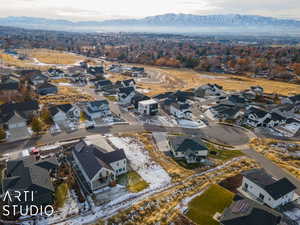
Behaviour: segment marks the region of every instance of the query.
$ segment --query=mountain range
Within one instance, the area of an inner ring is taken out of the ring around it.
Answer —
[[[69,31],[127,31],[142,31],[153,30],[153,28],[158,28],[161,30],[174,30],[186,32],[188,30],[196,31],[197,29],[206,28],[222,28],[226,33],[230,29],[255,29],[259,28],[267,32],[267,29],[271,29],[274,32],[283,32],[287,30],[295,30],[300,31],[300,21],[289,19],[280,19],[269,17],[233,14],[223,15],[203,15],[205,16],[188,14],[165,14],[163,15],[153,16],[140,19],[123,19],[99,21],[90,21],[74,22],[66,20],[59,20],[30,17],[12,17],[0,18],[0,25],[34,29],[62,30]]]

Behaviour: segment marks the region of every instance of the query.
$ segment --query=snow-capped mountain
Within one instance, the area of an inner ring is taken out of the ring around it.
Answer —
[[[163,27],[176,28],[185,27],[183,28],[191,27],[195,28],[208,27],[224,27],[229,28],[242,27],[272,27],[279,30],[289,28],[295,28],[300,30],[300,21],[288,19],[280,19],[269,17],[246,15],[233,14],[223,15],[203,15],[205,16],[188,14],[165,14],[156,16],[146,17],[142,19],[124,19],[100,21],[73,22],[66,20],[56,20],[40,18],[24,17],[12,17],[0,18],[0,25],[27,28],[49,29],[68,30],[84,30],[95,31],[107,27],[125,27],[129,28],[148,27]]]

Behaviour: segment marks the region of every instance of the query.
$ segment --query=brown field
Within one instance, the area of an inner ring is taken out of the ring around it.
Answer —
[[[18,52],[26,55],[31,58],[35,58],[42,63],[49,64],[57,64],[68,65],[73,64],[81,60],[84,60],[85,58],[86,57],[76,55],[74,54],[63,52],[53,50],[43,49],[30,49],[26,50],[18,50]]]
[[[299,158],[290,157],[287,153],[283,153],[271,147],[270,146],[271,143],[277,142],[276,140],[270,139],[254,139],[251,144],[252,148],[261,153],[267,158],[271,160],[280,167],[286,170],[296,177],[300,179],[300,165]],[[298,144],[300,143],[298,142],[294,142]]]
[[[0,62],[3,62],[4,65],[9,66],[14,66],[20,68],[30,69],[34,69],[47,70],[48,68],[46,67],[38,66],[31,64],[34,62],[31,60],[21,60],[13,56],[6,54],[3,53],[3,51],[0,51]]]
[[[181,90],[189,90],[187,89],[198,87],[204,84],[211,83],[215,83],[219,85],[223,86],[224,90],[229,91],[239,91],[247,89],[252,86],[258,85],[262,86],[265,90],[265,92],[271,94],[276,93],[282,95],[289,95],[300,94],[300,90],[299,85],[285,82],[266,80],[268,79],[255,78],[225,74],[218,74],[205,72],[201,73],[193,70],[187,69],[181,69],[150,66],[131,64],[127,64],[130,66],[139,66],[144,67],[146,71],[151,71],[157,74],[161,77],[161,83],[154,84],[150,84],[138,82],[138,86],[142,88],[151,90],[147,95],[151,96],[168,91]],[[111,79],[114,81],[118,80],[129,79],[129,77],[114,74]]]
[[[81,93],[72,87],[61,87],[63,86],[59,87],[58,95],[42,96],[39,99],[39,103],[42,104],[54,104],[58,105],[65,104],[72,104],[85,101],[90,101],[94,100],[91,96],[84,94]]]

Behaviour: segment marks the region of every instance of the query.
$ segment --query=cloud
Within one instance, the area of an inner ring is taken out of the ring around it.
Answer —
[[[0,14],[2,17],[7,16],[30,16],[52,18],[59,19],[82,20],[97,20],[121,18],[139,18],[167,13],[183,13],[206,14],[226,14],[230,13],[251,14],[287,18],[298,18],[300,10],[300,0],[271,0],[150,0],[111,0],[107,1],[93,0],[76,1],[78,0],[1,0]]]

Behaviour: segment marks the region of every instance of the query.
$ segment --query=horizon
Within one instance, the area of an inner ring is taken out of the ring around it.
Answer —
[[[175,0],[177,1],[167,0],[163,1],[154,0],[150,2],[146,1],[130,0],[124,1],[112,0],[104,4],[96,0],[87,0],[83,3],[78,1],[64,0],[2,0],[3,2],[0,11],[0,18],[11,17],[30,17],[50,19],[61,20],[69,20],[74,22],[81,21],[98,21],[120,19],[139,19],[151,16],[161,15],[173,13],[176,14],[209,15],[224,15],[231,14],[250,15],[270,17],[281,19],[289,19],[300,20],[299,14],[300,8],[300,1],[296,0],[287,0],[283,5],[281,0],[264,0],[263,2],[259,0],[254,0],[250,2],[241,2],[237,0]]]

